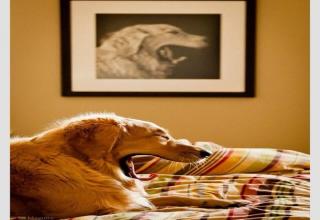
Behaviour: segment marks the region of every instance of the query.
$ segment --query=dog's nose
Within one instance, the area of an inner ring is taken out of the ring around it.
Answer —
[[[200,157],[203,158],[207,157],[211,155],[211,152],[205,150],[201,150],[200,153]]]

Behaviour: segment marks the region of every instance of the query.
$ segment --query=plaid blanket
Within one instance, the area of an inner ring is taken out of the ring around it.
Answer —
[[[284,150],[253,148],[225,148],[212,143],[197,142],[196,144],[210,150],[214,153],[207,159],[191,164],[172,162],[152,156],[139,156],[134,159],[136,170],[142,175],[149,173],[159,173],[158,177],[146,183],[145,190],[153,197],[158,197],[172,195],[177,195],[192,198],[204,198],[209,200],[214,197],[229,200],[241,199],[249,201],[248,205],[231,208],[170,207],[160,208],[152,211],[137,211],[118,213],[101,216],[87,216],[75,218],[74,220],[90,220],[129,219],[142,220],[153,219],[157,220],[172,219],[231,219],[309,219],[309,166],[309,155],[293,151]]]

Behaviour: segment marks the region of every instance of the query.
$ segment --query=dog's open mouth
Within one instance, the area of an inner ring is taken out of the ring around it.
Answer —
[[[144,181],[146,181],[154,179],[156,176],[157,178],[157,174],[153,173],[149,174],[149,177],[140,177],[136,174],[135,169],[132,158],[135,155],[130,155],[125,157],[121,159],[120,160],[120,166],[124,174],[129,177],[138,179]]]
[[[171,48],[168,46],[162,46],[164,47],[160,47],[157,51],[157,54],[160,59],[160,60],[164,61],[169,62],[172,64],[178,64],[178,63],[183,61],[188,58],[185,56],[181,56],[174,58],[173,52]]]

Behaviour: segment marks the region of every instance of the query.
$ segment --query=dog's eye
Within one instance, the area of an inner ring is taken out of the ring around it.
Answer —
[[[161,138],[168,140],[170,139],[168,136],[164,135],[160,135]]]
[[[178,34],[180,32],[176,30],[173,30],[168,33],[174,34]]]

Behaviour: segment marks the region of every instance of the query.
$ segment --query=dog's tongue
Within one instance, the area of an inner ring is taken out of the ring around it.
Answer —
[[[131,157],[129,157],[126,162],[128,166],[129,170],[129,174],[131,178],[135,178],[140,180],[145,181],[151,180],[157,177],[157,174],[153,173],[149,174],[149,177],[138,177],[138,176],[135,171],[134,165]]]
[[[163,47],[159,52],[162,57],[168,60],[173,64],[178,64],[178,63],[183,61],[188,58],[184,56],[183,56],[175,58],[173,57],[173,53],[170,49],[169,47]]]

